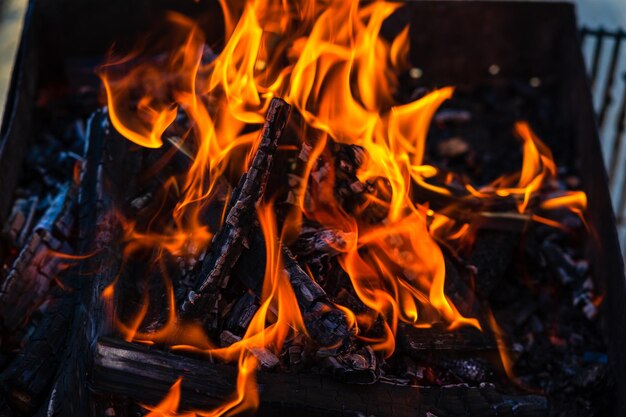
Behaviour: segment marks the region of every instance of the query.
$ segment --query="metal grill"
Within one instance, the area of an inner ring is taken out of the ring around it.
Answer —
[[[623,254],[626,258],[626,145],[623,140],[626,135],[626,53],[622,53],[625,48],[626,34],[625,30],[608,30],[604,28],[595,28],[582,27],[581,32],[581,46],[585,57],[590,79],[604,159],[610,183],[610,189],[613,202],[613,206],[617,219],[618,230]]]

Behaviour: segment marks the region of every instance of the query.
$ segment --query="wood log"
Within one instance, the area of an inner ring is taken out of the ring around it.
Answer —
[[[340,253],[346,246],[346,240],[355,238],[351,233],[333,229],[321,229],[316,231],[301,234],[293,246],[293,252],[300,257],[306,257],[308,261],[309,257],[319,256],[319,254],[327,254],[330,256],[334,256]]]
[[[454,416],[480,417],[499,416],[548,416],[548,403],[545,397],[534,395],[507,395],[488,384],[477,387],[462,385],[439,387],[398,386],[389,384],[355,385],[344,384],[327,376],[316,374],[280,374],[261,371],[257,377],[261,400],[257,416],[288,416],[343,417],[347,416],[408,417],[435,415],[439,417]],[[183,376],[181,409],[210,409],[230,398],[235,390],[236,370],[233,366],[211,363],[207,360],[186,357],[140,345],[103,338],[96,343],[93,367],[90,373],[90,386],[95,392],[119,395],[144,404],[157,404],[177,379]]]
[[[183,313],[187,316],[195,316],[201,311],[206,312],[210,311],[216,303],[216,298],[220,288],[224,287],[227,283],[231,270],[239,257],[250,236],[251,229],[254,223],[256,204],[263,196],[274,154],[290,113],[290,106],[282,100],[274,98],[271,102],[266,117],[259,144],[249,169],[240,182],[238,192],[222,228],[213,238],[211,252],[203,263],[195,289],[189,292],[182,307]]]
[[[68,328],[74,312],[76,303],[74,295],[66,293],[59,289],[55,295],[55,299],[50,301],[44,316],[37,326],[25,347],[6,369],[0,375],[0,383],[8,401],[14,409],[22,414],[32,415],[46,398],[55,375],[66,343]]]
[[[246,292],[236,301],[233,307],[229,312],[225,319],[224,328],[238,335],[243,335],[254,315],[259,308],[258,301],[258,295],[251,292]]]
[[[444,327],[435,326],[423,329],[418,329],[410,325],[405,324],[401,324],[398,328],[397,340],[398,350],[410,356],[414,356],[420,359],[424,352],[432,353],[441,352],[445,353],[448,352],[464,353],[486,351],[497,352],[497,346],[495,341],[492,336],[486,333],[472,327],[466,327],[451,331],[447,331]]]
[[[51,251],[59,251],[72,252],[67,242],[73,224],[74,210],[77,200],[77,187],[70,183],[63,185],[51,204],[38,223],[34,228],[27,242],[16,259],[10,272],[0,289],[0,314],[1,328],[5,334],[13,336],[28,322],[30,316],[44,300],[52,282],[59,271],[60,264],[62,260],[47,253]]]
[[[350,384],[373,384],[379,379],[380,375],[379,362],[373,350],[370,346],[366,346],[353,352],[348,352],[326,357],[323,361],[324,370],[329,373],[337,380]]]
[[[17,199],[14,204],[9,218],[3,230],[3,234],[11,243],[17,247],[23,247],[30,233],[35,213],[39,200],[37,196],[32,196],[27,199]]]
[[[66,348],[63,354],[60,367],[48,399],[41,408],[38,414],[53,417],[101,415],[101,411],[109,402],[103,401],[89,390],[86,380],[92,358],[92,349],[98,337],[113,332],[112,316],[108,312],[102,292],[116,277],[121,266],[121,227],[112,209],[117,206],[114,200],[115,190],[132,191],[128,178],[133,178],[132,170],[141,165],[136,160],[140,154],[127,152],[128,142],[110,127],[106,111],[100,110],[91,117],[88,126],[88,141],[80,188],[78,225],[82,253],[96,253],[80,264],[80,278],[76,284],[77,303]]]
[[[329,299],[325,291],[300,267],[287,247],[283,247],[282,252],[283,257],[284,269],[294,290],[308,333],[315,342],[322,346],[330,346],[339,344],[348,339],[351,333],[345,314],[334,306]]]
[[[330,346],[340,344],[350,336],[351,331],[347,324],[345,315],[333,305],[323,288],[318,284],[301,268],[288,248],[282,247],[283,269],[293,288],[307,330],[312,339],[321,346]],[[242,256],[233,269],[233,277],[258,296],[260,297],[263,285],[266,257],[265,245],[263,237],[259,230],[250,241],[250,247],[243,252],[245,256]],[[230,319],[231,323],[238,321]]]

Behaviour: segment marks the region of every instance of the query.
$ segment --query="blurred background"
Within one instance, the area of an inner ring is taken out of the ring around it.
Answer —
[[[6,93],[10,79],[11,70],[21,31],[23,18],[26,8],[27,0],[0,0],[0,115],[3,114]],[[602,26],[608,29],[615,29],[626,26],[626,0],[573,0],[578,9],[579,22],[590,27],[598,27]]]
[[[614,208],[618,222],[618,231],[623,250],[626,248],[626,163],[626,145],[623,144],[626,131],[626,33],[622,29],[626,30],[626,0],[571,0],[576,4],[581,31],[581,45],[589,71],[594,97],[594,104],[597,111],[605,163],[611,180],[610,184]],[[18,45],[27,3],[27,0],[0,0],[0,116],[4,113],[5,100],[10,81],[13,64]]]
[[[27,2],[27,0],[0,0],[0,116],[4,114],[4,108],[7,92],[16,51],[18,46]]]
[[[602,25],[608,27],[622,27],[626,25],[626,0],[574,0],[573,3],[575,3],[578,9],[578,15],[581,22],[585,24],[597,26]]]

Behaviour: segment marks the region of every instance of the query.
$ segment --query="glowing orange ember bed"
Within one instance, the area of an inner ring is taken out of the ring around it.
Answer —
[[[626,297],[623,272],[572,5],[553,3],[424,1],[415,3],[303,0],[81,2],[32,0],[2,131],[0,170],[3,272],[0,276],[0,416],[9,416],[395,416],[517,416],[624,415],[626,384],[623,354]]]

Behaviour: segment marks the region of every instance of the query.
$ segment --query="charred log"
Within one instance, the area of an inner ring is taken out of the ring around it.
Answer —
[[[283,258],[285,271],[293,288],[309,334],[320,346],[329,346],[341,343],[349,337],[351,333],[345,314],[335,307],[330,301],[324,290],[299,266],[288,248],[283,247]]]
[[[25,244],[31,229],[34,218],[38,200],[37,196],[31,196],[30,198],[24,199],[19,199],[15,201],[11,214],[3,231],[3,235],[14,245],[17,247],[23,247]]]
[[[99,336],[112,332],[113,327],[111,315],[106,312],[107,307],[102,295],[103,291],[116,278],[121,262],[121,250],[120,243],[121,227],[112,210],[114,198],[107,191],[106,179],[119,185],[125,176],[130,176],[129,169],[138,165],[127,153],[127,141],[110,128],[107,113],[100,110],[91,117],[88,128],[87,163],[82,173],[79,200],[79,232],[82,242],[82,253],[96,253],[81,263],[80,270],[81,279],[76,282],[77,303],[67,346],[63,354],[59,371],[47,401],[42,407],[48,417],[78,415],[90,415],[102,407],[102,403],[89,391],[86,381],[93,346]]]
[[[321,346],[330,346],[340,344],[350,336],[351,332],[346,320],[345,314],[335,307],[322,287],[313,280],[300,266],[287,246],[282,248],[283,269],[291,284],[308,332],[312,339]],[[261,233],[257,233],[250,241],[250,246],[235,266],[233,270],[233,276],[248,289],[260,297],[263,285],[266,257],[264,241]],[[256,311],[256,306],[250,298],[251,294],[246,294],[236,304],[227,321],[227,328],[235,331],[241,329],[242,324],[248,323],[251,317],[249,313]]]
[[[182,308],[183,312],[189,316],[194,316],[200,311],[210,311],[216,302],[216,296],[220,289],[226,285],[232,268],[237,261],[244,247],[249,239],[254,220],[256,205],[263,195],[274,154],[290,113],[290,106],[280,99],[273,99],[268,110],[259,145],[248,172],[241,179],[236,196],[222,228],[213,238],[211,253],[204,262],[195,289],[189,292]]]
[[[323,362],[324,370],[340,381],[351,384],[373,384],[380,378],[380,372],[378,360],[373,350],[370,346],[366,346],[356,351],[344,353],[338,355],[325,358]]]
[[[379,383],[371,385],[347,385],[322,375],[310,374],[290,375],[259,372],[258,381],[262,394],[258,416],[286,416],[295,413],[301,416],[346,416],[373,415],[380,417],[408,417],[433,415],[442,416],[547,416],[548,401],[543,397],[532,395],[505,395],[491,385],[476,387],[461,385],[442,387],[405,387]],[[181,409],[208,409],[221,403],[235,391],[236,368],[229,366],[180,356],[143,346],[107,339],[100,339],[95,348],[94,365],[91,371],[91,386],[96,392],[113,394],[130,398],[148,404],[156,404],[161,400],[170,387],[179,377],[183,376]]]
[[[68,183],[63,186],[48,209],[35,227],[31,235],[15,261],[11,270],[0,290],[0,316],[2,320],[2,329],[6,334],[13,335],[27,322],[30,316],[44,300],[52,282],[59,271],[59,264],[63,261],[49,252],[54,251],[72,252],[66,242],[72,228],[77,196],[77,190],[75,186]]]
[[[437,326],[426,329],[418,329],[409,325],[401,324],[398,329],[397,337],[399,350],[409,355],[417,355],[418,358],[425,352],[438,352],[436,351],[459,352],[495,351],[498,347],[492,337],[472,327],[466,327],[453,331],[449,331],[444,328]]]
[[[66,343],[68,329],[74,312],[75,298],[72,294],[63,294],[60,290],[57,298],[50,302],[43,318],[39,323],[34,333],[30,338],[26,346],[4,372],[0,376],[0,382],[7,399],[13,408],[23,414],[32,415],[46,398],[60,362]]]

